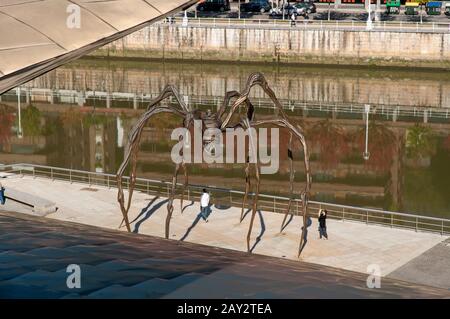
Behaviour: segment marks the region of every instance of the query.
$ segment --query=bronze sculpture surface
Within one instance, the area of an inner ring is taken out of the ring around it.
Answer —
[[[306,181],[304,189],[301,193],[303,225],[307,225],[307,211],[309,194],[311,186],[311,177],[309,163],[309,154],[305,138],[301,127],[290,122],[281,104],[278,100],[262,74],[257,72],[250,75],[242,93],[235,91],[230,91],[225,94],[224,100],[218,112],[213,114],[205,113],[198,110],[191,110],[182,100],[178,91],[174,86],[167,85],[160,95],[150,102],[145,113],[140,117],[129,133],[123,161],[117,172],[118,200],[123,216],[123,221],[128,231],[131,231],[128,214],[136,181],[136,167],[142,130],[150,118],[156,114],[165,112],[177,115],[183,119],[183,127],[188,129],[192,126],[194,120],[201,120],[206,128],[217,128],[223,132],[228,128],[240,127],[246,129],[269,125],[288,129],[290,133],[288,152],[288,156],[290,163],[290,198],[281,227],[283,229],[287,217],[291,210],[294,188],[294,177],[292,143],[292,137],[297,138],[303,147]],[[250,90],[255,86],[259,86],[269,96],[278,112],[278,116],[273,119],[255,120],[255,110],[249,99]],[[179,169],[183,169],[185,178],[181,195],[181,211],[183,207],[184,193],[188,183],[187,165],[184,161],[176,165],[169,195],[165,228],[165,237],[169,239],[169,230],[173,209],[173,204]],[[247,249],[250,253],[250,240],[254,219],[257,211],[260,180],[260,164],[257,160],[254,164],[256,183],[250,223],[247,235]],[[245,172],[246,187],[241,212],[241,223],[250,187],[250,162],[247,157]],[[124,172],[130,163],[131,165],[127,204],[125,198],[122,181]],[[231,119],[241,105],[246,108],[246,115],[240,117],[240,122],[231,127]],[[179,107],[169,105],[160,107],[159,103],[170,97],[174,97]],[[298,256],[300,256],[306,233],[306,227],[302,227]],[[228,112],[227,109],[232,99],[235,99]]]

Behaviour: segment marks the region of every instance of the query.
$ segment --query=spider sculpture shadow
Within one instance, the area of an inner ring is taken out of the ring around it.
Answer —
[[[293,161],[292,138],[298,139],[303,148],[306,183],[301,195],[303,224],[306,225],[308,202],[311,184],[308,149],[301,126],[291,124],[280,103],[262,73],[256,73],[250,74],[243,92],[230,91],[225,94],[224,100],[218,112],[213,114],[192,110],[182,100],[178,91],[174,86],[167,85],[159,96],[150,102],[146,110],[131,129],[128,136],[128,142],[125,148],[123,161],[117,172],[118,200],[123,216],[120,228],[124,222],[128,231],[131,232],[128,214],[136,181],[136,169],[140,140],[143,129],[150,118],[156,114],[165,112],[178,115],[182,120],[183,127],[189,129],[193,124],[194,120],[201,120],[204,128],[214,128],[224,132],[229,128],[242,127],[244,130],[266,125],[271,125],[288,129],[290,134],[288,149],[288,156],[290,163],[290,195],[284,218],[280,230],[282,231],[287,217],[291,212],[294,189],[294,178]],[[250,253],[250,238],[255,217],[258,207],[258,199],[260,183],[260,164],[257,159],[255,163],[250,163],[247,156],[245,171],[245,181],[246,185],[241,214],[241,223],[243,218],[244,210],[251,185],[250,176],[250,166],[254,167],[256,183],[252,206],[252,213],[247,236],[247,249]],[[278,112],[274,119],[255,120],[255,110],[248,97],[253,86],[259,86],[270,98]],[[184,173],[184,181],[181,194],[181,208],[182,210],[185,190],[188,184],[187,164],[183,161],[175,166],[175,172],[173,176],[167,206],[167,214],[165,226],[165,237],[169,239],[169,230],[173,209],[173,204],[178,173],[182,168]],[[130,164],[130,175],[128,187],[128,198],[126,204],[123,186],[123,174]],[[240,117],[238,124],[231,126],[231,118],[242,105],[245,110],[245,115]],[[158,105],[164,100],[170,97],[174,97],[178,106],[166,105]],[[298,254],[300,256],[306,229],[304,226],[300,238]],[[227,109],[232,99],[235,100],[227,113]]]

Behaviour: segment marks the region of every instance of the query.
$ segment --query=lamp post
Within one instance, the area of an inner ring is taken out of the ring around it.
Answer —
[[[371,15],[371,0],[368,0],[368,17],[366,25],[366,30],[369,31],[373,29],[373,27]]]
[[[241,12],[240,8],[241,0],[239,0],[238,3],[238,19],[241,19]]]
[[[182,25],[183,27],[187,27],[188,25],[188,21],[187,12],[185,9],[184,14],[184,16],[182,21]]]
[[[330,14],[331,2],[328,2],[328,21],[330,21]]]
[[[376,0],[376,5],[375,16],[375,20],[376,22],[380,21],[380,16],[381,6],[381,2],[380,0]]]
[[[368,160],[370,156],[370,154],[368,150],[368,141],[369,125],[369,121],[370,105],[366,104],[365,107],[366,128],[365,131],[365,151],[363,152],[363,156],[364,160]]]
[[[17,135],[20,140],[23,136],[23,134],[21,122],[21,89],[19,85],[17,89],[18,105],[18,129]]]
[[[424,23],[423,22],[422,14],[423,12],[423,6],[421,3],[420,8],[420,12],[419,10],[420,18],[420,24]]]

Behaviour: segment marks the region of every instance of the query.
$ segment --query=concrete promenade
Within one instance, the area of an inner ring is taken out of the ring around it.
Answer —
[[[370,225],[353,222],[329,220],[328,225],[329,240],[318,239],[317,218],[312,218],[308,231],[307,243],[300,258],[304,261],[365,273],[369,265],[379,265],[382,277],[388,275],[447,239],[448,237],[435,234]],[[7,188],[13,188],[55,202],[58,209],[57,213],[48,214],[47,218],[70,221],[113,229],[117,229],[121,221],[121,214],[116,201],[117,190],[115,188],[93,187],[83,184],[55,181],[44,178],[20,177],[15,174],[2,179],[2,184]],[[247,250],[245,240],[250,219],[250,214],[239,224],[240,209],[235,207],[224,209],[213,206],[208,224],[199,218],[199,203],[185,202],[185,209],[181,215],[180,202],[176,199],[170,234],[172,239],[243,251]],[[283,215],[265,212],[260,212],[256,215],[252,238],[253,253],[297,260],[297,252],[302,223],[301,218],[295,216],[281,234],[279,230]],[[166,212],[167,199],[136,192],[130,211],[133,232],[163,237]],[[30,213],[30,208],[10,203],[0,209]],[[450,283],[440,280],[439,286],[449,289]]]

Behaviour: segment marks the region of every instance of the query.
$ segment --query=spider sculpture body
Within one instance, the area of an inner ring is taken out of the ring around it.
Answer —
[[[228,128],[240,127],[246,129],[270,125],[289,129],[290,136],[288,148],[288,156],[290,163],[290,198],[281,227],[281,231],[291,210],[294,191],[294,178],[293,161],[292,138],[298,139],[303,148],[304,162],[306,180],[304,188],[301,193],[303,225],[306,225],[307,217],[308,200],[311,184],[311,179],[308,150],[302,128],[297,125],[293,125],[289,120],[276,96],[261,73],[254,73],[249,76],[243,92],[231,91],[226,93],[223,103],[217,113],[212,114],[190,109],[181,98],[177,89],[173,86],[167,85],[160,95],[150,102],[146,110],[129,132],[128,141],[124,153],[124,159],[117,172],[118,200],[123,216],[122,225],[124,222],[127,230],[131,231],[128,213],[130,207],[136,180],[136,167],[140,140],[143,129],[149,119],[156,114],[165,112],[177,115],[181,118],[183,127],[189,129],[193,124],[194,120],[201,120],[204,128],[217,128],[223,132]],[[260,162],[250,163],[247,156],[245,171],[245,193],[242,205],[240,222],[242,222],[248,194],[251,186],[250,165],[254,165],[256,182],[252,206],[252,212],[247,237],[247,248],[250,253],[250,239],[255,216],[257,212],[260,181]],[[254,108],[248,97],[251,90],[255,85],[261,87],[271,100],[278,112],[274,119],[259,120],[255,119]],[[184,173],[184,181],[181,196],[181,212],[183,208],[183,201],[185,190],[188,184],[187,163],[183,162],[175,165],[175,171],[172,180],[167,207],[167,214],[165,226],[165,237],[169,238],[170,223],[173,211],[173,205],[178,174],[181,168]],[[123,174],[130,164],[130,177],[128,189],[128,197],[126,203],[122,181]],[[231,126],[231,119],[240,106],[244,106],[246,115],[240,117],[239,123]],[[158,104],[169,97],[174,97],[179,106],[163,106]],[[302,227],[298,256],[300,256],[307,227]],[[227,113],[227,109],[233,98],[234,100]]]

